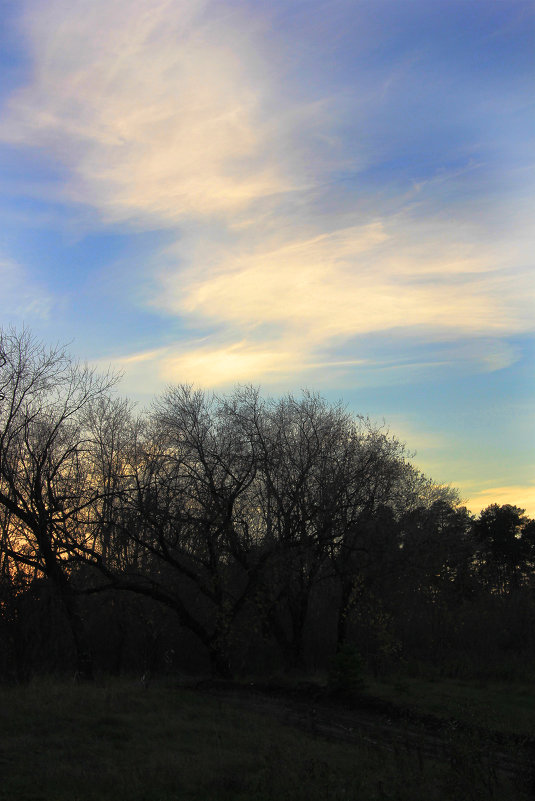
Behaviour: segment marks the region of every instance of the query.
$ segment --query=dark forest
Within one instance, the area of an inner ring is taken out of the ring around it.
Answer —
[[[405,446],[383,426],[354,415],[312,393],[267,400],[251,386],[218,397],[186,386],[171,387],[141,414],[114,393],[115,378],[76,364],[62,348],[47,349],[26,332],[2,333],[0,377],[0,679],[22,683],[41,673],[92,677],[97,673],[153,675],[176,672],[226,677],[326,670],[334,655],[353,648],[365,669],[377,676],[396,668],[422,666],[455,676],[505,675],[532,662],[535,655],[534,596],[535,524],[516,506],[491,504],[476,518],[460,503],[456,490],[434,484],[415,467]]]

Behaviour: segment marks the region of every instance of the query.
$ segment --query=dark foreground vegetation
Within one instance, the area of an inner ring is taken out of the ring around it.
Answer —
[[[516,507],[492,505],[474,518],[451,488],[435,485],[415,468],[404,445],[385,429],[313,394],[269,400],[250,387],[219,398],[186,386],[172,387],[141,414],[113,393],[114,380],[75,364],[62,349],[47,350],[26,333],[0,333],[0,682],[29,686],[15,690],[21,713],[10,712],[8,689],[1,707],[13,737],[0,753],[20,788],[1,785],[4,798],[398,798],[487,797],[448,790],[446,777],[435,794],[422,790],[435,768],[420,765],[415,755],[386,759],[362,744],[330,746],[263,722],[241,721],[236,711],[217,712],[221,703],[152,684],[164,676],[260,677],[322,674],[333,692],[360,694],[365,684],[416,709],[423,701],[414,684],[464,682],[468,705],[478,697],[477,683],[506,682],[515,687],[530,685],[535,657],[535,523]],[[71,683],[116,675],[142,676],[151,698],[119,683],[105,688]],[[31,775],[15,767],[25,748],[45,795],[29,795]],[[249,729],[259,735],[256,757],[244,743]],[[68,768],[54,767],[56,750],[69,753]],[[101,764],[102,785],[92,777],[90,761]],[[69,685],[45,684],[43,677],[68,678]],[[388,789],[393,773],[401,777],[394,794]],[[241,785],[231,785],[237,769],[246,776]],[[528,692],[524,712],[534,702]]]
[[[354,726],[331,725],[333,734],[326,734],[290,703],[257,706],[178,686],[177,681],[160,681],[145,690],[138,681],[116,680],[79,685],[38,680],[17,689],[0,689],[0,727],[1,801],[385,801],[499,800],[526,801],[533,796],[528,773],[508,774],[496,768],[486,740],[473,730],[446,729],[435,758],[426,755],[426,733],[419,730],[416,748],[413,731],[396,725],[397,735],[377,743],[379,730],[359,729],[358,711]]]

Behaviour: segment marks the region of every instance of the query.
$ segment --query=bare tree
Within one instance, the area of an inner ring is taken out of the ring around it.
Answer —
[[[267,558],[262,578],[262,593],[258,593],[262,608],[258,610],[264,617],[281,650],[288,668],[302,668],[305,660],[304,640],[313,588],[325,577],[325,567],[330,545],[336,535],[336,507],[345,488],[343,481],[344,461],[351,418],[340,405],[330,406],[316,394],[306,392],[299,398],[290,395],[277,400],[268,400],[260,410],[250,403],[247,424],[257,457],[259,479],[257,483],[257,510]]]
[[[4,360],[0,367],[0,391],[3,397],[0,403],[0,503],[10,517],[9,531],[4,535],[3,550],[10,558],[47,576],[61,600],[70,623],[75,646],[78,671],[85,675],[91,672],[90,660],[85,648],[82,625],[72,581],[72,563],[81,557],[91,559],[95,552],[91,528],[87,524],[93,504],[103,493],[103,488],[94,483],[89,455],[91,444],[85,416],[90,406],[107,395],[115,380],[108,375],[101,376],[94,371],[73,361],[62,348],[46,348],[26,331],[20,333],[12,330],[0,333],[0,349]]]
[[[173,609],[181,623],[198,637],[207,650],[214,670],[223,675],[229,674],[228,643],[233,621],[244,604],[253,578],[247,573],[250,542],[248,499],[256,470],[254,454],[234,423],[227,401],[182,386],[170,389],[154,406],[153,413],[145,420],[138,420],[131,441],[129,456],[130,483],[120,527],[135,556],[125,570],[106,569],[111,585],[145,595]]]

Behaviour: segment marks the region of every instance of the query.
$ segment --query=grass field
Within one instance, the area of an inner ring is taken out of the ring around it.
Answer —
[[[381,681],[369,679],[366,684],[366,691],[370,694],[423,713],[454,719],[502,732],[535,736],[535,682],[519,681],[471,681],[442,678],[434,680],[404,676],[400,676],[389,680]]]
[[[274,719],[233,707],[230,703],[183,688],[167,680],[144,690],[137,681],[112,680],[95,685],[77,685],[40,680],[26,687],[0,687],[0,801],[239,801],[358,801],[468,799],[528,799],[525,791],[492,775],[483,756],[473,750],[469,752],[458,742],[450,764],[424,760],[407,751],[393,753],[361,742],[354,745],[332,742],[281,724]],[[405,693],[411,699],[412,687]]]

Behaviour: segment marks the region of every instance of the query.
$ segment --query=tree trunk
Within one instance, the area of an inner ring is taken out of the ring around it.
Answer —
[[[223,651],[218,645],[215,644],[209,647],[209,656],[212,675],[220,677],[220,678],[229,680],[233,678],[232,672],[227,655]]]
[[[306,666],[303,653],[302,630],[294,632],[294,636],[289,638],[275,610],[271,610],[269,617],[269,627],[276,641],[281,653],[286,671],[290,672],[304,670]]]
[[[349,621],[349,616],[351,596],[353,588],[352,582],[343,582],[342,586],[340,602],[338,612],[337,627],[336,650],[337,654],[341,650],[347,641]]]
[[[75,674],[78,679],[86,681],[92,681],[94,676],[92,655],[87,640],[84,622],[79,610],[79,600],[70,583],[69,579],[64,573],[52,554],[48,553],[49,549],[44,547],[47,574],[57,593],[65,611],[72,635],[75,652]]]
[[[93,657],[87,641],[87,637],[84,623],[79,611],[78,605],[78,601],[71,587],[67,585],[61,589],[61,598],[69,623],[73,639],[75,651],[75,674],[78,680],[85,681],[93,681],[94,677],[94,672]]]

